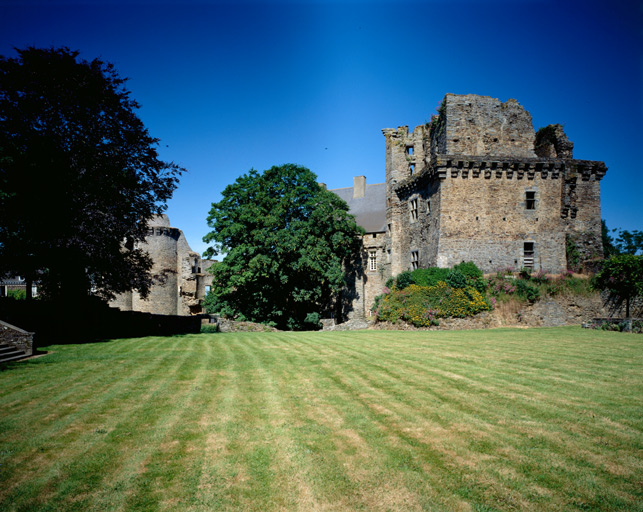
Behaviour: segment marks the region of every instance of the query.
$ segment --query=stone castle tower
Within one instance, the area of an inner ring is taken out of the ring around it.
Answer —
[[[199,254],[192,251],[182,231],[170,226],[168,215],[158,215],[150,222],[146,239],[143,248],[149,253],[153,263],[152,269],[153,283],[147,298],[143,300],[138,293],[132,291],[119,295],[110,305],[125,311],[138,311],[166,315],[189,315],[201,312],[201,302],[212,282],[212,276],[205,271],[213,263],[208,260],[202,260]]]
[[[573,144],[567,138],[560,125],[551,125],[535,133],[530,115],[515,99],[503,103],[492,97],[446,94],[437,115],[430,124],[418,126],[410,133],[407,126],[382,130],[386,140],[385,183],[385,227],[365,234],[361,276],[356,283],[353,314],[367,314],[375,296],[380,293],[386,279],[403,271],[434,266],[450,267],[463,261],[473,261],[487,274],[503,268],[529,268],[557,273],[588,260],[602,257],[600,198],[600,182],[607,169],[603,162],[573,159]],[[578,262],[568,262],[567,249],[574,246]]]

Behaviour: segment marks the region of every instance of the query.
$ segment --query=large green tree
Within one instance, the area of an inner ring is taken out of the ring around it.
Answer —
[[[136,243],[145,239],[148,219],[162,211],[176,186],[182,168],[158,159],[157,140],[150,135],[135,111],[139,106],[112,65],[97,59],[86,61],[79,58],[79,53],[66,48],[48,49],[27,48],[19,51],[16,58],[0,57],[0,274],[18,274],[39,282],[41,290],[50,298],[63,297],[67,300],[92,294],[107,298],[133,288],[145,295],[149,288],[151,262],[147,254],[136,248]]]
[[[270,168],[262,173],[252,170],[224,189],[221,201],[213,204],[207,220],[213,230],[203,238],[205,242],[214,244],[206,255],[224,252],[226,256],[221,263],[212,267],[214,282],[206,303],[209,311],[239,318],[262,322],[270,322],[281,328],[296,329],[305,328],[318,314],[325,314],[337,307],[339,295],[346,283],[346,270],[354,257],[359,257],[361,228],[357,226],[344,201],[318,184],[315,174],[301,166],[287,164]]]

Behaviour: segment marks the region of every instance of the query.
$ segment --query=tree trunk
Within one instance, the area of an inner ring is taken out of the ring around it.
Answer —
[[[33,299],[33,279],[27,276],[26,281],[26,300],[30,301],[31,300]]]

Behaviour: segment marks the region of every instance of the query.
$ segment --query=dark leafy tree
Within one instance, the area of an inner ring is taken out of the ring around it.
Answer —
[[[612,295],[626,303],[626,317],[630,318],[630,306],[631,300],[638,296],[643,296],[643,256],[638,256],[629,254],[615,255],[603,262],[600,270],[596,275],[594,279],[594,286],[600,290],[606,290]]]
[[[610,230],[607,226],[606,222],[603,218],[601,222],[602,241],[604,257],[608,258],[619,253],[618,249],[614,244],[614,237],[609,233],[617,230]]]
[[[40,282],[41,290],[49,297],[77,298],[91,294],[106,298],[133,288],[146,295],[150,285],[149,270],[151,262],[147,254],[136,248],[136,243],[144,239],[148,219],[163,211],[177,184],[182,168],[159,160],[156,148],[158,140],[151,137],[134,111],[140,106],[130,96],[113,65],[97,59],[90,62],[80,59],[77,52],[66,48],[48,49],[27,48],[19,51],[17,58],[0,57],[0,274],[15,273]]]
[[[632,231],[616,229],[609,230],[604,219],[602,222],[602,235],[604,254],[606,258],[614,255],[623,254],[633,254],[631,255],[643,254],[643,231],[634,230]],[[615,237],[609,233],[616,233]]]
[[[616,245],[621,254],[630,254],[632,255],[643,254],[643,231],[633,230],[634,231],[621,230],[616,239]]]
[[[313,172],[292,163],[266,170],[261,174],[253,169],[224,189],[221,201],[213,204],[207,220],[213,231],[204,237],[204,241],[215,245],[205,253],[207,257],[222,251],[226,253],[222,262],[212,267],[214,282],[205,304],[210,311],[241,319],[271,323],[281,328],[296,329],[307,328],[306,320],[315,325],[319,314],[330,312],[345,284],[345,268],[360,251],[359,236],[363,233],[347,210],[347,204],[336,195],[319,186]]]

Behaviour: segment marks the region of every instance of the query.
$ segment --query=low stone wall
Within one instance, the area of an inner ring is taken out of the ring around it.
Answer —
[[[346,322],[337,324],[334,319],[321,319],[322,327],[322,331],[338,331],[361,330],[371,328],[374,324],[373,320],[367,320],[363,318],[353,318]]]
[[[2,321],[0,321],[0,344],[4,344],[12,346],[29,356],[33,354],[33,340],[34,332],[28,332],[15,326]]]
[[[278,332],[278,329],[264,324],[242,321],[235,321],[223,318],[216,317],[216,324],[219,328],[219,332]]]
[[[605,318],[594,318],[590,321],[582,324],[582,328],[598,329],[610,331],[619,331],[626,332],[643,333],[643,318],[618,318],[609,317]]]
[[[474,317],[460,318],[439,318],[439,325],[428,328],[418,328],[405,324],[376,323],[372,328],[387,330],[455,330],[478,329],[505,327],[552,327],[570,325],[580,325],[592,318],[606,316],[605,310],[600,295],[596,294],[588,297],[578,296],[546,298],[533,304],[525,303],[517,310],[508,314],[499,309],[492,311],[480,313]]]

